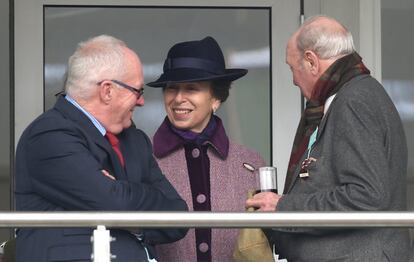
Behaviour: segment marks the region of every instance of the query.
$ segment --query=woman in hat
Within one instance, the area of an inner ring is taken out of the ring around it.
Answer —
[[[227,136],[221,120],[214,113],[228,97],[231,82],[245,75],[248,71],[244,69],[226,69],[223,54],[217,42],[211,37],[207,37],[201,40],[184,42],[174,45],[169,51],[163,67],[163,73],[157,80],[146,85],[163,88],[164,103],[167,116],[154,135],[153,142],[154,153],[161,169],[188,205],[191,211],[245,211],[245,200],[248,190],[254,189],[256,184],[254,174],[246,166],[260,167],[265,164],[261,156],[252,150],[231,141]],[[232,261],[232,255],[238,233],[237,229],[221,229],[197,228],[189,231],[185,238],[172,244],[158,246],[157,252],[161,261]]]

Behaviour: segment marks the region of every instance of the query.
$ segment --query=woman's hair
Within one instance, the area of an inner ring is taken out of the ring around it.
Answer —
[[[232,81],[220,80],[213,80],[209,82],[211,83],[210,84],[212,95],[213,97],[221,101],[222,103],[226,101],[229,95],[229,90],[231,87],[231,85]],[[162,88],[163,92],[164,92],[168,85],[167,85]]]
[[[229,91],[231,87],[231,81],[221,80],[212,80],[211,83],[212,93],[214,97],[222,102],[222,103],[226,101],[229,95]]]
[[[67,75],[65,83],[65,89],[66,93],[72,96],[86,99],[92,95],[98,82],[107,79],[115,79],[122,76],[126,63],[125,50],[126,46],[123,41],[107,35],[102,35],[90,39],[84,42],[79,43],[77,48],[73,55],[69,58],[68,65]]]
[[[325,16],[314,16],[305,21],[297,37],[297,49],[301,52],[302,56],[306,50],[311,50],[317,54],[319,58],[323,59],[336,58],[350,54],[355,51],[352,35],[346,27],[329,17]],[[312,23],[319,19],[323,19],[332,20],[338,26],[313,26]]]

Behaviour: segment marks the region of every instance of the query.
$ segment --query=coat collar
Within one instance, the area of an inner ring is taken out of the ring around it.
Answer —
[[[166,117],[161,125],[156,132],[153,138],[153,146],[154,154],[157,158],[161,158],[166,156],[182,147],[185,143],[189,143],[170,129],[171,124],[167,117]],[[213,133],[213,135],[203,144],[208,144],[214,148],[214,152],[222,159],[226,159],[228,154],[229,148],[229,140],[227,136],[221,120],[218,116],[214,116],[216,121],[216,128]]]
[[[57,111],[61,112],[64,117],[74,122],[79,125],[82,129],[84,131],[91,137],[99,144],[106,148],[110,148],[110,145],[91,121],[84,113],[69,102],[62,96],[60,96],[57,101],[54,107]]]

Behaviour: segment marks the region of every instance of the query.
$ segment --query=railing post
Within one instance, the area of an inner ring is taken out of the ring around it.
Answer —
[[[110,262],[112,258],[115,258],[115,256],[112,256],[110,252],[110,242],[113,240],[110,235],[110,231],[106,229],[107,228],[103,225],[99,225],[96,227],[98,228],[93,231],[93,235],[91,238],[91,242],[93,242],[93,253],[91,254],[91,258],[93,262]]]

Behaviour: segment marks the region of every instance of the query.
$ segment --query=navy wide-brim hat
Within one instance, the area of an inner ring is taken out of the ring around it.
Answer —
[[[201,40],[182,42],[174,45],[169,51],[163,67],[163,74],[155,81],[149,83],[146,85],[153,87],[163,87],[169,84],[174,83],[193,82],[219,80],[233,81],[243,76],[247,73],[247,69],[226,69],[225,66],[224,56],[218,44],[214,38],[209,36]]]

